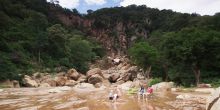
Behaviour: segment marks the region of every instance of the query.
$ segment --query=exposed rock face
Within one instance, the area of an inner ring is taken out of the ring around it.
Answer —
[[[69,71],[68,69],[67,76],[73,80],[76,80],[74,81],[78,80],[79,76],[80,78],[80,74],[74,69],[70,69]]]
[[[23,81],[25,85],[25,86],[30,87],[38,87],[38,83],[29,76],[27,75],[25,75]]]
[[[220,87],[218,88],[217,88],[207,100],[206,109],[209,110],[219,110],[220,108]]]
[[[152,88],[155,90],[153,91],[167,91],[171,90],[171,89],[174,85],[174,83],[172,82],[163,82],[153,85],[152,84]]]
[[[96,75],[91,75],[93,76],[89,77],[88,82],[95,85],[96,83],[100,83],[104,80],[103,79],[99,74],[94,74]]]
[[[111,26],[107,28],[102,28],[94,26],[96,22],[96,20],[98,21],[99,19],[89,19],[83,18],[78,15],[68,14],[61,13],[58,11],[57,11],[55,7],[51,6],[50,5],[50,9],[49,14],[54,16],[55,15],[64,25],[74,27],[83,28],[85,29],[81,31],[83,31],[91,36],[96,36],[92,39],[98,40],[96,41],[100,42],[107,51],[108,54],[112,56],[126,54],[127,49],[140,37],[147,38],[149,33],[149,30],[141,26],[138,26],[141,24],[133,22],[132,21],[125,23],[121,21],[116,22],[114,25],[108,24],[105,25],[107,26]],[[132,29],[134,33],[132,36],[127,33],[129,31],[131,31]],[[113,29],[113,33],[112,31]]]

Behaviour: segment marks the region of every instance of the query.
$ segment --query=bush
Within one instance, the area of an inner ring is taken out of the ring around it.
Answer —
[[[148,84],[148,86],[152,86],[152,85],[162,82],[162,79],[160,78],[154,78],[150,80]]]
[[[128,95],[137,94],[138,90],[138,88],[131,88],[127,91],[128,93]]]

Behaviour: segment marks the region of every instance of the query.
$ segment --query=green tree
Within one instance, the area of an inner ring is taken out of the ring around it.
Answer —
[[[81,38],[71,38],[69,41],[68,45],[70,53],[69,52],[70,63],[72,63],[75,68],[80,71],[84,73],[88,70],[88,62],[91,61],[91,60],[94,55],[94,52],[93,54],[92,49],[90,43],[88,41],[80,39]]]
[[[61,58],[65,56],[66,50],[66,44],[68,36],[68,33],[66,29],[64,28],[59,24],[56,24],[52,26],[47,29],[48,35],[49,45],[48,49],[49,47],[49,53],[50,55],[55,57],[56,58]]]
[[[148,44],[149,43],[144,42],[140,42],[135,44],[134,45],[134,46],[129,49],[129,54],[131,57],[131,58],[134,62],[134,63],[143,69],[144,75],[145,76],[149,79],[150,77],[151,67],[153,63],[155,63],[158,57],[158,53],[156,49]]]
[[[164,42],[162,48],[165,53],[167,59],[169,59],[172,64],[181,66],[183,71],[186,70],[192,70],[195,75],[196,84],[197,86],[200,82],[201,68],[206,69],[213,68],[219,68],[220,54],[219,50],[220,48],[220,33],[216,31],[212,31],[202,30],[195,28],[187,28],[185,29],[184,29],[179,32],[174,33],[170,33],[166,35],[167,37]]]

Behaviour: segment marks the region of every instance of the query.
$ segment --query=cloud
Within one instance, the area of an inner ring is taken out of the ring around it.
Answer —
[[[106,1],[104,0],[85,0],[85,2],[89,5],[102,5],[106,3]]]
[[[115,3],[117,3],[122,1],[124,0],[111,0]]]
[[[67,8],[71,9],[75,8],[79,6],[79,0],[57,0],[59,1],[59,5],[65,8]]]
[[[134,4],[139,5],[145,5],[149,7],[161,9],[171,9],[178,12],[189,13],[198,13],[202,15],[213,15],[217,12],[220,12],[220,0],[124,0],[119,4],[122,6],[126,6]]]

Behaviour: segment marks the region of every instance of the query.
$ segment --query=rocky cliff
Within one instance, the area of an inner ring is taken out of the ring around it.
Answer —
[[[77,15],[68,13],[64,13],[56,10],[58,9],[52,5],[50,8],[51,15],[55,15],[64,25],[80,29],[81,31],[85,33],[93,39],[101,43],[106,50],[108,55],[113,56],[113,57],[119,55],[121,56],[127,53],[127,49],[137,40],[140,39],[144,39],[148,38],[149,30],[144,27],[141,26],[142,24],[134,22],[128,21],[125,22],[121,21],[115,21],[115,24],[107,23],[104,27],[96,26],[98,21],[99,22],[103,19],[98,19],[91,17],[86,17],[81,15]]]

